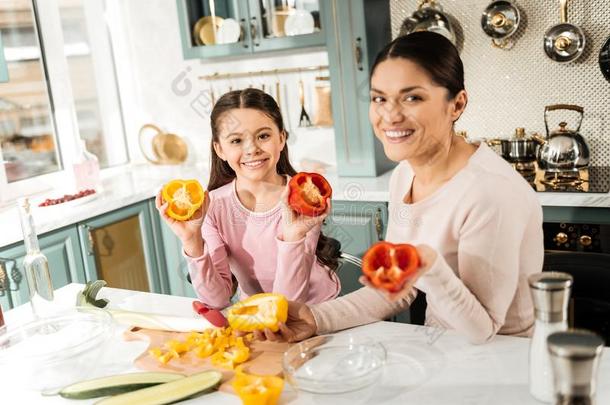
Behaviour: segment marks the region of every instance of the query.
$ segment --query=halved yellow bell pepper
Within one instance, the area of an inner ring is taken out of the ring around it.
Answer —
[[[275,405],[280,397],[285,382],[282,378],[274,376],[261,376],[243,373],[241,366],[236,369],[236,374],[232,384],[235,391],[242,401],[242,405]]]
[[[163,200],[169,204],[166,210],[166,214],[170,217],[177,220],[182,221],[188,220],[203,204],[205,197],[204,191],[200,183],[196,180],[172,180],[163,187],[162,194]]]
[[[278,331],[280,322],[286,322],[288,310],[288,302],[283,295],[274,293],[261,293],[252,296],[233,305],[228,311],[227,317],[230,325],[234,330],[246,332],[251,332],[255,330],[261,330],[268,328],[274,332]]]

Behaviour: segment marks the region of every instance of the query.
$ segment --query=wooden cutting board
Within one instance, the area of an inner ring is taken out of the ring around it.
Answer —
[[[124,332],[124,339],[128,341],[139,340],[148,340],[149,344],[146,350],[134,360],[134,365],[141,370],[151,371],[174,372],[189,375],[202,371],[212,369],[220,371],[223,375],[220,390],[228,393],[235,394],[230,384],[234,375],[233,371],[212,366],[209,358],[200,358],[192,351],[172,360],[166,364],[162,364],[155,358],[148,353],[149,349],[156,347],[162,347],[167,340],[173,339],[182,341],[186,340],[188,333],[184,332],[174,332],[145,329],[134,327]],[[283,353],[292,345],[287,343],[252,341],[250,345],[250,359],[244,363],[244,372],[262,375],[273,375],[282,376],[282,363]]]

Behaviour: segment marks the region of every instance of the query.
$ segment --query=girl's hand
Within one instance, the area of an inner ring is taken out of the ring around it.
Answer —
[[[303,239],[311,229],[321,224],[331,211],[330,199],[327,199],[327,210],[321,215],[316,217],[312,217],[300,214],[294,211],[288,204],[288,198],[290,191],[288,184],[281,196],[282,214],[283,221],[282,226],[282,240],[289,242],[297,241]]]
[[[254,333],[255,338],[259,340],[297,342],[313,336],[317,331],[317,326],[311,309],[305,304],[294,301],[288,301],[288,315],[286,323],[280,323],[278,332],[272,332],[269,328],[262,331],[257,330]]]
[[[156,208],[165,222],[181,241],[186,253],[192,257],[200,257],[203,253],[203,240],[201,234],[201,229],[206,214],[209,207],[209,196],[207,191],[205,191],[204,202],[202,206],[197,210],[189,220],[185,221],[179,221],[169,217],[166,213],[169,204],[163,200],[161,190],[157,195],[155,201]]]
[[[376,287],[371,283],[368,280],[364,275],[359,278],[359,282],[364,285],[376,289],[383,294],[387,300],[394,302],[398,301],[408,296],[413,286],[422,274],[428,271],[435,261],[438,255],[434,249],[427,245],[418,245],[416,247],[420,260],[420,266],[412,277],[408,279],[401,290],[397,292],[390,292]]]

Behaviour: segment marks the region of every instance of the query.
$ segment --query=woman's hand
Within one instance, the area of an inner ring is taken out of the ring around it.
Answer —
[[[179,221],[169,217],[166,213],[169,204],[163,200],[161,191],[156,195],[155,204],[160,215],[173,232],[181,241],[186,254],[192,257],[200,257],[203,253],[203,239],[201,235],[201,230],[205,216],[209,207],[209,196],[207,191],[205,191],[204,202],[202,206],[197,210],[189,220],[185,221]]]
[[[254,331],[254,337],[260,340],[278,341],[297,342],[313,336],[317,331],[317,326],[311,309],[305,304],[294,301],[288,301],[288,315],[286,323],[279,323],[279,332],[273,332],[268,329],[261,331]]]
[[[298,241],[304,238],[309,231],[322,223],[329,214],[331,209],[330,199],[327,199],[327,210],[321,215],[316,217],[312,217],[296,213],[289,205],[288,200],[290,189],[288,184],[281,196],[282,214],[282,240],[288,242]]]
[[[376,289],[382,293],[389,301],[394,302],[398,301],[408,296],[415,282],[426,272],[427,272],[434,263],[438,255],[434,249],[427,245],[418,245],[416,247],[420,262],[420,266],[412,277],[408,279],[400,291],[396,292],[390,292],[376,287],[371,283],[368,280],[364,275],[359,278],[360,283],[366,286]]]

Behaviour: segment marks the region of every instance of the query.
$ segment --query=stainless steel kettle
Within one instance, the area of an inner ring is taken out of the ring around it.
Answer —
[[[540,169],[550,172],[556,172],[577,171],[588,166],[590,159],[590,153],[588,145],[584,138],[579,132],[582,122],[584,114],[583,107],[572,105],[559,104],[545,107],[545,112],[544,117],[547,136],[546,139],[539,137],[536,139],[541,143],[537,153],[537,161]],[[575,111],[580,114],[580,118],[576,130],[571,130],[567,128],[567,123],[562,121],[559,125],[559,129],[554,131],[549,131],[548,118],[548,112],[556,110],[566,110]]]

